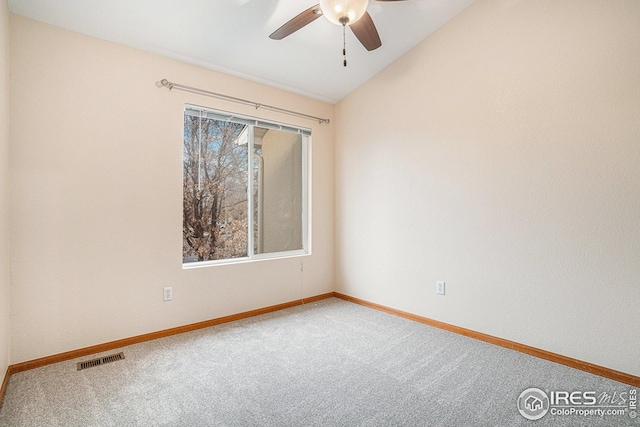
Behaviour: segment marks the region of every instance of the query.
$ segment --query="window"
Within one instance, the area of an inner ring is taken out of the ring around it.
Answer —
[[[234,260],[293,255],[307,253],[307,155],[310,136],[310,130],[215,111],[193,106],[186,106],[184,116],[183,155],[183,266],[196,265]]]

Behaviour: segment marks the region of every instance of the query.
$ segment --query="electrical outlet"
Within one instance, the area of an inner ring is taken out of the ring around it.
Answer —
[[[436,288],[436,293],[441,295],[445,295],[445,282],[443,281],[437,281]]]
[[[163,301],[171,301],[172,299],[172,287],[165,287],[163,290]]]

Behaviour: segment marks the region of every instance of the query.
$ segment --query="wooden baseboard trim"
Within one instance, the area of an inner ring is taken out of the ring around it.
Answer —
[[[508,340],[460,327],[391,308],[354,297],[336,292],[334,292],[334,296],[341,299],[401,317],[461,335],[513,350],[563,365],[640,388],[640,377],[579,360]]]
[[[252,317],[277,311],[333,297],[335,293],[331,292],[324,294],[305,298],[245,312],[173,328],[91,346],[54,355],[40,358],[15,364],[9,366],[5,380],[6,381],[10,375],[21,372],[53,364],[120,348],[131,345],[188,332]],[[4,392],[5,383],[1,392]]]
[[[2,406],[4,399],[6,389],[10,375],[10,372],[8,368],[5,373],[4,378],[2,384],[0,388],[0,409],[2,409]]]

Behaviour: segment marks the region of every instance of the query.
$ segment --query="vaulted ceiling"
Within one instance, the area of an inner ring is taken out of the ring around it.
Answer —
[[[281,88],[334,104],[455,16],[476,0],[414,0],[387,2],[370,1],[368,11],[378,30],[382,43],[381,47],[369,53],[348,30],[346,34],[347,68],[342,64],[342,29],[322,17],[282,40],[271,40],[269,35],[287,21],[320,1],[314,0],[8,0],[9,9],[13,13],[92,36]]]

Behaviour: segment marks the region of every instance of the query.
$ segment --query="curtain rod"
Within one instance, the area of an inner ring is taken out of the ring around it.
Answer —
[[[282,113],[302,118],[318,121],[320,124],[325,123],[329,124],[331,120],[305,114],[290,110],[251,101],[226,95],[201,89],[188,86],[177,83],[171,82],[166,79],[162,79],[161,81],[155,83],[157,87],[165,87],[170,90],[175,89],[221,99],[245,105],[250,105],[257,109],[262,108],[268,110]]]

